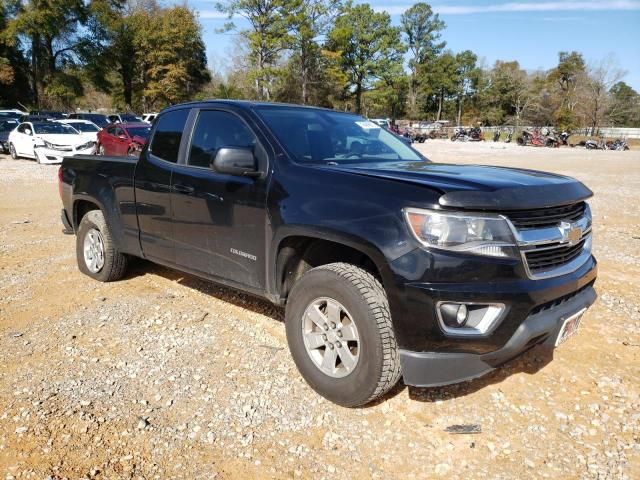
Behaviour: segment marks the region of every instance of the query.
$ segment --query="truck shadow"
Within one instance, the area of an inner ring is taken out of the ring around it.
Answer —
[[[395,396],[407,389],[410,400],[428,403],[440,402],[462,397],[473,394],[491,385],[498,384],[513,375],[520,373],[535,375],[553,360],[553,349],[538,346],[481,377],[457,384],[438,387],[420,387],[406,386],[401,382],[393,389],[380,399],[379,404]],[[525,378],[523,385],[528,381]]]
[[[459,398],[473,394],[486,387],[500,383],[509,377],[519,373],[536,374],[553,360],[553,349],[538,346],[485,375],[476,379],[457,384],[438,387],[419,387],[407,386],[400,380],[397,385],[381,398],[362,407],[367,408],[379,405],[407,390],[410,399],[419,402],[431,403]],[[230,304],[271,318],[280,322],[284,322],[284,309],[274,305],[266,300],[195,276],[165,267],[137,258],[130,270],[129,276],[156,275]]]
[[[166,267],[141,259],[135,259],[128,276],[133,277],[143,276],[149,274],[156,275],[166,279],[215,298],[225,302],[269,317],[282,322],[284,321],[284,310],[264,299],[203,279],[196,276]]]

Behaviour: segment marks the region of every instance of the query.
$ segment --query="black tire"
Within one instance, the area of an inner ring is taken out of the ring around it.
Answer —
[[[517,137],[517,144],[520,146],[525,146],[526,143],[523,137]]]
[[[347,407],[354,407],[366,404],[382,396],[396,384],[401,374],[399,355],[385,291],[379,281],[372,275],[359,267],[345,263],[334,263],[310,269],[297,281],[288,297],[285,318],[287,339],[292,356],[300,373],[314,390],[332,402]],[[306,308],[319,298],[332,299],[342,304],[353,318],[359,337],[359,358],[352,371],[342,378],[335,378],[323,372],[313,361],[305,346],[303,335],[303,318]]]
[[[11,142],[9,145],[9,151],[10,155],[13,160],[17,160],[19,157],[17,154],[17,153],[13,144]]]
[[[127,269],[128,261],[128,257],[117,250],[113,241],[110,231],[103,214],[100,210],[92,210],[85,214],[80,223],[76,238],[76,255],[78,267],[81,272],[96,280],[103,282],[107,282],[116,281],[124,277]],[[96,230],[100,233],[100,237],[103,244],[104,259],[103,264],[98,271],[92,271],[87,264],[84,253],[84,246],[85,238],[92,230]]]

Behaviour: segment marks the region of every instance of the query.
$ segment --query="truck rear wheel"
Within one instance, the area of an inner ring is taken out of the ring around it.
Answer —
[[[101,282],[109,282],[121,279],[125,274],[128,262],[127,256],[119,252],[115,246],[103,213],[99,210],[94,210],[87,213],[80,222],[76,239],[76,254],[78,266],[81,272]]]
[[[400,363],[386,295],[381,283],[372,275],[359,267],[344,263],[333,263],[308,270],[294,286],[288,298],[285,319],[288,344],[294,360],[300,372],[309,385],[318,393],[333,402],[348,407],[363,405],[383,395],[396,384],[401,374]]]

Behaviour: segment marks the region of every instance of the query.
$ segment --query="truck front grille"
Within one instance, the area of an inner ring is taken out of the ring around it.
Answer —
[[[530,271],[534,275],[551,270],[569,263],[578,257],[582,252],[585,246],[586,238],[584,238],[574,245],[568,245],[562,244],[554,246],[545,245],[534,249],[525,251],[524,253],[527,264]]]
[[[518,230],[552,227],[563,221],[570,222],[574,222],[580,219],[584,215],[586,208],[586,202],[579,202],[574,204],[565,206],[510,212],[505,214]]]

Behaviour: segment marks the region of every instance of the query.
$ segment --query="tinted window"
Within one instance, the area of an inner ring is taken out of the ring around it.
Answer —
[[[120,114],[120,117],[123,122],[133,123],[134,122],[140,122],[141,120],[140,118],[134,115],[130,114]]]
[[[253,133],[239,117],[230,113],[221,111],[204,111],[199,114],[194,131],[189,156],[189,165],[201,167],[209,167],[218,149],[225,147],[254,147],[257,141]]]
[[[78,123],[75,122],[70,124],[72,127],[81,132],[98,132],[99,128],[92,124]]]
[[[416,161],[425,160],[415,151],[406,145],[394,135],[386,131],[376,124],[357,115],[317,109],[278,107],[260,107],[257,111],[271,130],[296,160],[301,162],[334,164],[391,161]]]
[[[109,124],[109,120],[108,119],[105,115],[99,114],[85,114],[80,117],[81,118],[91,121],[100,127],[103,127]]]
[[[149,127],[129,127],[125,129],[131,137],[132,136],[138,136],[142,138],[146,139],[149,137],[151,128]]]
[[[13,118],[17,119],[23,116],[21,115],[23,114],[16,112],[0,112],[0,118]]]
[[[109,135],[115,135],[115,131],[116,127],[112,126],[109,126],[106,130]]]
[[[171,162],[176,163],[178,159],[178,153],[184,127],[189,113],[189,109],[180,109],[163,114],[158,118],[154,135],[150,147],[151,152],[156,156],[164,160]]]
[[[18,121],[0,121],[0,132],[7,132],[12,130],[18,125]]]
[[[70,126],[65,124],[49,122],[49,123],[34,124],[34,129],[36,134],[79,134],[76,130]]]
[[[30,126],[26,124],[22,124],[18,127],[17,131],[21,133],[24,133],[26,128],[30,127]]]

